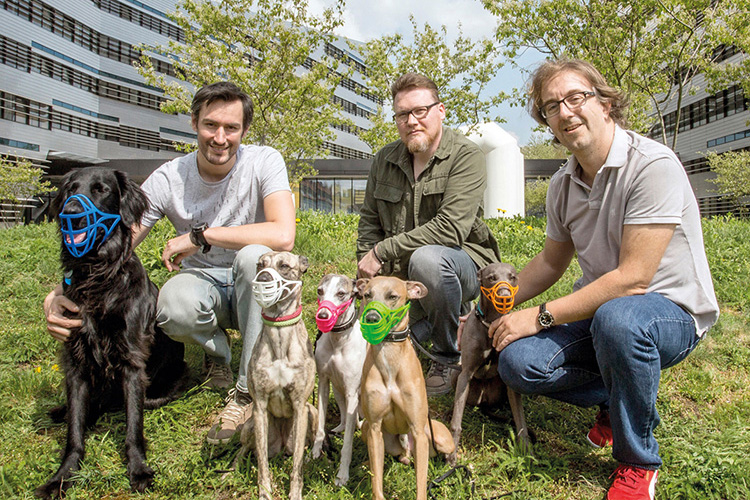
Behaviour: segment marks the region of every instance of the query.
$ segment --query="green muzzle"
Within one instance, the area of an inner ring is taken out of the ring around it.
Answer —
[[[360,320],[360,328],[364,339],[372,345],[377,345],[382,342],[388,334],[403,318],[410,308],[410,303],[408,302],[403,306],[394,310],[389,309],[383,302],[372,301],[364,307]],[[366,317],[371,309],[378,313],[380,320],[376,322],[367,322]]]

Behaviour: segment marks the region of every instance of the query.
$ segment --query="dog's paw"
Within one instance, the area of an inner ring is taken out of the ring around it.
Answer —
[[[323,441],[322,437],[321,439],[316,438],[312,448],[311,454],[313,459],[316,459],[320,457],[322,452]]]
[[[62,496],[63,492],[71,485],[68,481],[51,480],[35,489],[34,493],[36,497],[47,500]]]
[[[132,468],[129,473],[129,479],[132,491],[142,493],[153,484],[153,479],[155,472],[147,464],[143,464]]]
[[[347,468],[346,470],[340,469],[336,477],[335,481],[335,485],[338,487],[342,487],[346,485],[349,479],[349,471]]]

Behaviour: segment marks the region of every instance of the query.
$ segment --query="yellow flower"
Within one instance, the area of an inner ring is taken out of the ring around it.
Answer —
[[[500,208],[496,209],[500,212],[504,213],[508,212],[505,210]]]
[[[522,219],[521,224],[526,224],[525,220],[523,220]]]
[[[41,373],[41,366],[38,366],[33,370],[37,373]]]
[[[529,230],[533,230],[533,227],[529,225],[527,227]]]
[[[296,218],[296,222],[298,223],[302,220],[300,218]]]
[[[51,369],[54,371],[59,371],[59,365],[57,364],[53,364],[55,365],[52,365]]]

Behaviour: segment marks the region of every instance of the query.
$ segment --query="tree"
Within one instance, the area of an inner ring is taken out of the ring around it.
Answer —
[[[535,50],[550,58],[568,57],[585,59],[600,70],[609,83],[621,89],[629,96],[631,103],[628,119],[631,128],[642,133],[648,131],[656,118],[663,142],[674,148],[679,127],[668,127],[664,120],[667,108],[678,110],[675,123],[679,124],[683,98],[695,90],[694,76],[718,67],[716,48],[744,27],[731,18],[748,9],[742,7],[744,0],[618,0],[603,2],[592,0],[483,0],[485,7],[499,18],[496,41],[506,46],[506,53],[512,60],[525,50]],[[668,133],[674,129],[670,144]]]
[[[20,205],[27,201],[34,196],[44,194],[52,190],[50,183],[42,178],[43,173],[41,169],[33,166],[30,160],[21,158],[16,160],[11,159],[5,156],[0,156],[0,200],[9,202],[14,205]],[[17,221],[21,214],[20,206],[16,212]]]
[[[743,207],[742,199],[750,195],[750,151],[746,150],[740,151],[732,151],[721,154],[713,152],[708,152],[707,157],[711,170],[716,173],[716,178],[709,180],[719,188],[715,192],[727,195],[738,207]]]
[[[386,35],[356,48],[362,56],[368,69],[368,86],[376,96],[391,104],[390,85],[400,76],[408,72],[416,72],[431,78],[438,87],[441,100],[447,107],[446,124],[450,126],[475,125],[489,120],[492,108],[508,97],[503,93],[492,96],[484,96],[497,71],[504,64],[499,60],[500,51],[491,40],[483,39],[476,41],[464,36],[459,25],[459,35],[452,43],[447,40],[447,31],[444,25],[438,31],[426,23],[421,30],[414,17],[410,16],[413,40],[410,44],[402,34]],[[398,139],[398,133],[390,114],[390,107],[380,106],[377,113],[370,118],[374,126],[370,130],[360,134],[360,138],[375,151],[391,141]],[[495,121],[505,121],[496,116]]]
[[[569,155],[567,151],[562,145],[553,143],[551,139],[543,134],[532,134],[528,143],[520,148],[522,153],[526,159],[566,159]]]
[[[162,106],[163,111],[169,113],[188,113],[195,88],[222,80],[231,80],[252,96],[256,114],[244,142],[272,146],[280,151],[287,162],[291,181],[295,182],[312,170],[304,160],[325,155],[324,142],[335,138],[329,125],[347,122],[340,115],[340,106],[333,103],[333,93],[343,75],[337,72],[338,62],[323,55],[317,62],[312,60],[311,55],[333,39],[333,30],[342,24],[343,0],[319,16],[308,14],[308,0],[182,0],[170,17],[182,28],[185,42],[170,41],[167,46],[145,47],[138,69],[149,84],[163,90],[168,99]],[[159,73],[148,51],[168,58],[174,67],[176,80]]]

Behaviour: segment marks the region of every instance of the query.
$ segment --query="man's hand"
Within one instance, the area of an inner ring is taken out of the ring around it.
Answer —
[[[171,239],[166,243],[162,256],[162,260],[164,264],[169,271],[178,271],[180,268],[180,264],[183,259],[194,254],[199,250],[198,246],[194,245],[190,239],[190,233],[187,233]]]
[[[527,308],[504,315],[494,321],[490,326],[488,330],[488,335],[492,340],[493,347],[499,352],[515,340],[537,334],[542,328],[537,322],[538,308]]]
[[[79,328],[82,324],[80,317],[66,317],[64,312],[68,311],[76,315],[79,313],[79,307],[73,302],[64,296],[62,290],[62,286],[60,284],[48,294],[44,301],[44,311],[47,322],[47,329],[51,336],[56,340],[63,342],[68,340],[72,329]]]
[[[358,278],[367,278],[369,279],[375,277],[382,267],[379,260],[375,255],[373,247],[359,262],[357,274]]]

